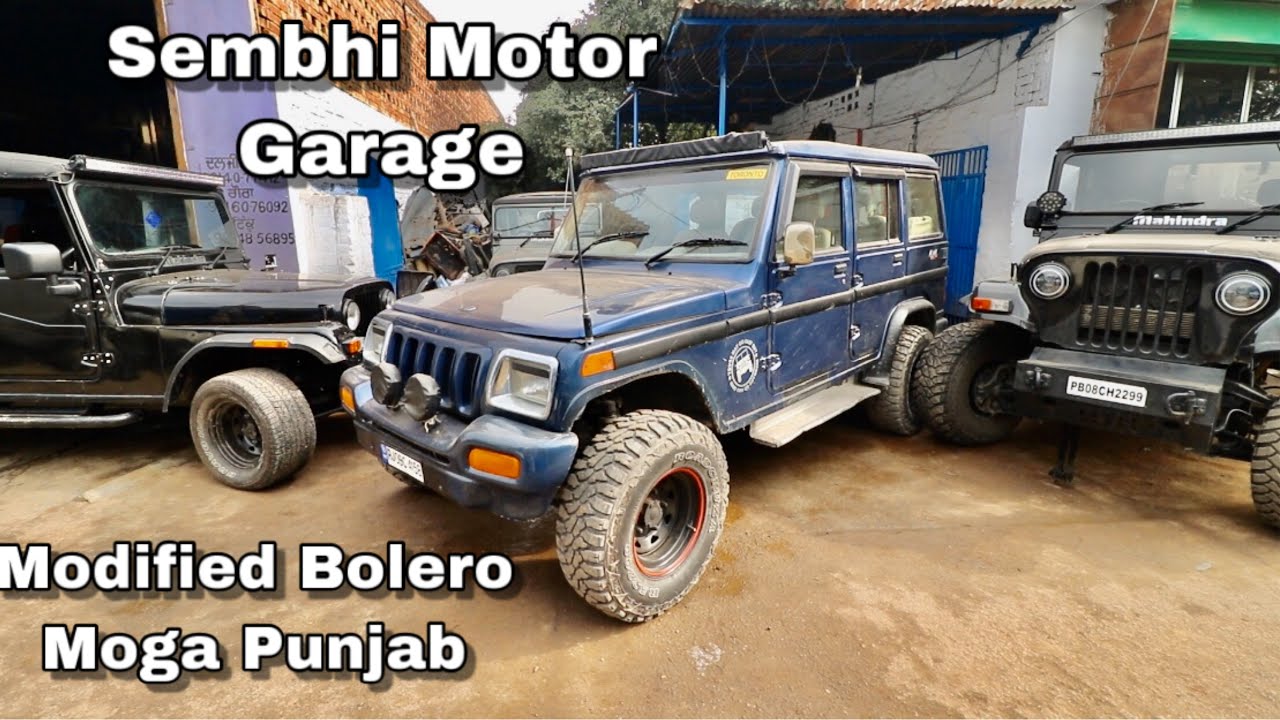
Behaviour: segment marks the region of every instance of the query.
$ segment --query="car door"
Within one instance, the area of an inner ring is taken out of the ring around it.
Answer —
[[[906,271],[907,253],[902,230],[902,182],[906,175],[898,169],[855,167],[853,206],[855,284],[871,290],[903,277]],[[899,301],[902,291],[889,291],[870,295],[860,299],[852,307],[852,338],[849,349],[856,364],[874,357],[879,351],[889,316]]]
[[[789,170],[787,194],[775,239],[776,247],[771,281],[775,304],[781,309],[830,296],[838,296],[849,290],[852,274],[849,237],[846,231],[845,210],[848,205],[850,174],[848,166],[823,163],[794,163]],[[847,305],[838,303],[827,306],[817,303],[807,311],[776,322],[771,328],[770,386],[777,393],[814,379],[848,368],[849,310]],[[782,239],[786,226],[793,222],[813,223],[816,236],[814,262],[792,267],[784,261]]]
[[[48,291],[48,279],[43,277],[12,279],[4,272],[2,254],[0,258],[0,392],[39,392],[55,381],[91,380],[97,377],[99,369],[85,358],[96,351],[96,331],[94,313],[87,311],[88,278],[83,270],[86,266],[75,245],[62,205],[50,186],[41,185],[0,185],[0,245],[12,242],[49,242],[66,253],[66,264],[70,269],[60,279],[78,281],[83,292],[77,296],[51,295]]]
[[[948,243],[945,224],[945,213],[942,205],[940,179],[936,173],[913,172],[905,178],[904,185],[906,206],[907,242],[906,275],[912,276],[947,267],[948,259]],[[945,301],[945,280],[903,290],[906,295],[917,295],[928,291],[930,301],[938,308],[943,308]]]

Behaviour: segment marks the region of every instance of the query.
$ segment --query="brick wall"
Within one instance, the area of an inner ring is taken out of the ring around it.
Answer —
[[[397,20],[401,21],[401,80],[394,82],[385,81],[371,82],[348,81],[335,83],[339,88],[400,123],[424,134],[453,129],[464,123],[487,123],[501,120],[500,114],[487,92],[477,82],[439,82],[426,79],[425,25],[434,19],[419,0],[256,0],[256,31],[278,35],[281,20],[300,20],[306,30],[327,37],[329,21],[350,20],[354,30],[375,37],[379,20]]]

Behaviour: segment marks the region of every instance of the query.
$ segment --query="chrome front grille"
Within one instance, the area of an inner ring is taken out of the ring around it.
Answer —
[[[1149,354],[1186,358],[1192,354],[1196,317],[1204,276],[1204,269],[1191,263],[1165,263],[1155,264],[1091,261],[1085,266],[1082,305],[1079,315],[1077,343],[1082,346],[1116,352]]]
[[[467,417],[475,417],[483,398],[489,351],[479,348],[469,348],[438,337],[394,327],[386,342],[385,360],[396,365],[405,379],[414,374],[423,373],[431,376],[441,387],[441,407]]]

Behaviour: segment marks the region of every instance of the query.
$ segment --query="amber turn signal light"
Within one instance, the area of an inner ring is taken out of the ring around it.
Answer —
[[[282,339],[259,338],[252,341],[252,347],[260,349],[284,349],[290,347],[290,340]]]
[[[342,405],[350,414],[354,415],[356,411],[356,407],[354,394],[351,388],[343,386],[340,390],[340,400]]]
[[[361,353],[363,348],[363,343],[361,338],[357,338],[346,341],[344,347],[349,355],[356,355]]]
[[[971,299],[970,306],[974,311],[1000,313],[1010,313],[1012,310],[1012,301],[1005,299],[996,299],[975,297]]]
[[[581,376],[587,377],[606,372],[616,369],[615,359],[613,351],[602,351],[588,355],[584,358],[581,370]]]
[[[521,471],[521,460],[515,456],[483,448],[476,447],[470,450],[468,457],[468,464],[472,470],[512,479],[518,479]]]

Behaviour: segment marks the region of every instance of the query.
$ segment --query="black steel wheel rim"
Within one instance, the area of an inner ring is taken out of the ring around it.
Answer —
[[[692,552],[702,532],[706,509],[705,485],[699,473],[689,467],[672,469],[657,481],[641,503],[633,528],[633,552],[637,567],[645,576],[660,577],[670,574],[682,565]]]
[[[262,440],[260,428],[251,413],[242,405],[232,402],[221,402],[211,410],[211,426],[214,442],[221,448],[228,461],[243,469],[251,469],[257,466],[262,456]]]
[[[972,387],[971,400],[974,408],[983,414],[990,416],[1006,414],[1002,403],[1003,390],[1012,387],[1014,364],[1002,363],[987,366],[983,368],[975,375]]]

